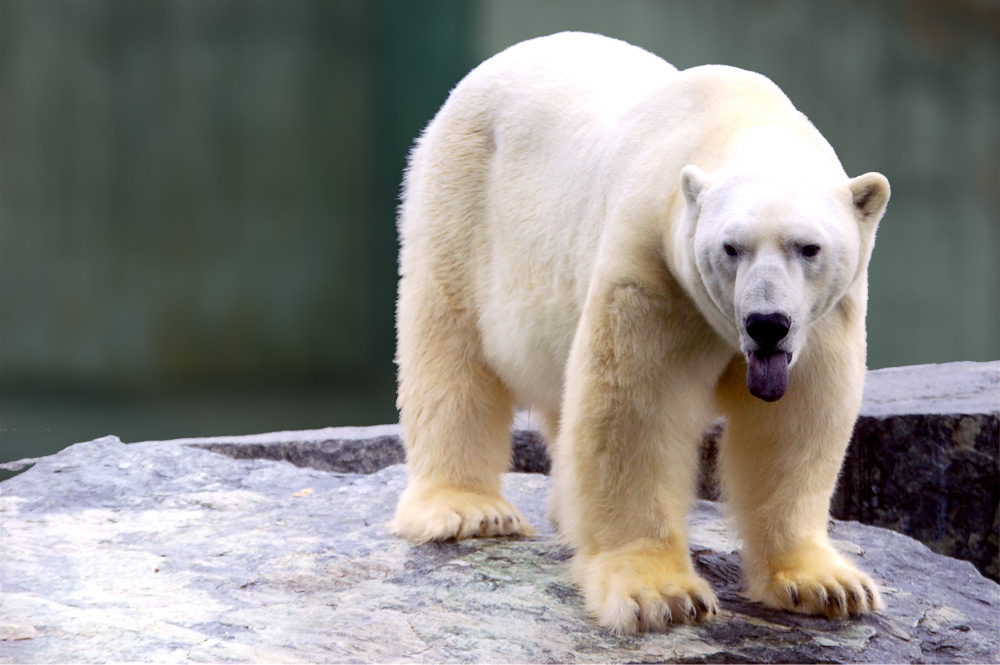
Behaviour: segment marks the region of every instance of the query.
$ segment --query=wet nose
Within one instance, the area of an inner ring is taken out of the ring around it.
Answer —
[[[763,347],[773,347],[788,334],[790,326],[790,319],[783,314],[777,313],[753,313],[746,317],[745,324],[747,332],[751,338]]]

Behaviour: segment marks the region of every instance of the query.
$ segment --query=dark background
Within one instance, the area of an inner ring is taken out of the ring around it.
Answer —
[[[49,453],[72,443],[112,433],[127,441],[395,422],[393,332],[396,243],[393,214],[407,148],[459,79],[480,60],[523,39],[568,29],[600,32],[646,47],[680,68],[719,62],[760,71],[774,80],[832,143],[850,175],[879,170],[892,182],[893,197],[880,231],[870,273],[869,366],[1000,359],[1000,123],[1000,5],[992,0],[801,1],[797,0],[546,0],[186,0],[138,2],[109,0],[0,0],[0,456],[4,460]]]

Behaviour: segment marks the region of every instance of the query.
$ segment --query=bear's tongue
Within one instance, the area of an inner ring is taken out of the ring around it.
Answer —
[[[783,396],[787,389],[789,376],[788,369],[789,354],[783,351],[774,351],[764,352],[759,351],[749,354],[748,361],[747,386],[751,394],[767,402],[774,402]]]

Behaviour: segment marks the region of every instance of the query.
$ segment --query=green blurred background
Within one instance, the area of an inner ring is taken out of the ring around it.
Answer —
[[[850,175],[876,170],[888,175],[894,191],[872,262],[869,331],[870,367],[1000,358],[1000,192],[1000,8],[995,1],[643,0],[216,0],[210,1],[0,0],[0,456],[5,460],[48,453],[75,442],[111,433],[127,441],[395,422],[393,340],[396,239],[393,214],[408,146],[459,79],[480,60],[523,39],[568,29],[600,32],[641,45],[680,67],[726,62],[773,78],[831,141]]]

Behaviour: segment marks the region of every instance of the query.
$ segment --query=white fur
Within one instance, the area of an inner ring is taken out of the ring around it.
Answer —
[[[392,525],[395,532],[417,541],[481,535],[517,535],[531,532],[518,511],[501,497],[499,478],[510,462],[509,425],[514,404],[532,407],[541,417],[554,461],[552,516],[576,553],[572,569],[590,610],[603,625],[620,632],[660,629],[670,622],[707,619],[717,612],[716,599],[692,566],[685,539],[685,516],[693,498],[701,431],[720,412],[729,418],[720,453],[724,488],[743,541],[748,594],[775,607],[835,615],[860,614],[879,606],[877,587],[833,550],[825,534],[829,501],[860,402],[865,366],[867,268],[877,224],[888,200],[888,183],[879,173],[848,179],[829,144],[771,81],[760,75],[720,65],[679,71],[644,50],[597,35],[563,33],[518,44],[485,62],[461,81],[420,139],[410,158],[400,216],[401,251],[398,314],[399,399],[411,476]],[[743,324],[749,312],[785,313],[792,325],[780,348],[792,354],[788,391],[778,402],[764,404],[746,390],[746,355],[756,349]]]

